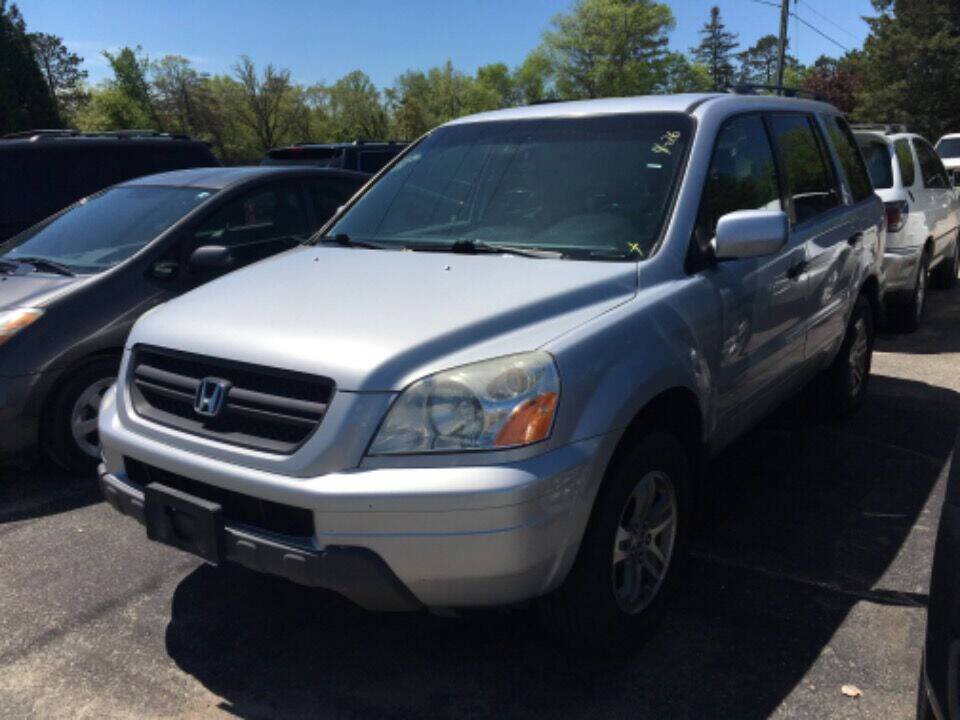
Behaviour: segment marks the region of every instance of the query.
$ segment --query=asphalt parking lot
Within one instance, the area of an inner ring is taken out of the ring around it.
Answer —
[[[26,457],[0,468],[0,718],[56,717],[289,717],[368,718],[377,717],[912,718],[929,572],[945,467],[960,420],[960,292],[931,294],[926,325],[915,335],[884,334],[878,343],[868,401],[858,418],[839,425],[819,425],[799,398],[718,458],[681,598],[659,633],[628,662],[599,662],[563,652],[525,610],[474,611],[455,617],[370,614],[328,594],[234,568],[214,568],[145,539],[142,527],[101,503],[91,478],[66,477]],[[860,698],[845,697],[839,688],[848,682],[861,690]]]

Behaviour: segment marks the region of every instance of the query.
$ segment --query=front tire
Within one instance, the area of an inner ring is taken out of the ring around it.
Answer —
[[[652,432],[643,436],[611,466],[598,492],[590,519],[573,567],[561,588],[548,598],[546,607],[551,620],[564,639],[576,647],[605,655],[623,655],[637,648],[659,622],[675,591],[690,524],[692,473],[688,452],[674,436],[660,432]]]
[[[78,473],[91,471],[99,460],[100,450],[97,423],[100,402],[107,389],[115,382],[118,370],[118,360],[111,358],[100,358],[86,363],[70,375],[55,394],[48,417],[49,434],[45,439],[44,445],[49,458],[65,470]]]

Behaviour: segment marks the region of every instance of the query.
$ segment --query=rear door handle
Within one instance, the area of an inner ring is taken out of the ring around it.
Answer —
[[[850,246],[855,245],[863,239],[863,231],[858,231],[849,236],[847,241]]]
[[[789,268],[786,272],[786,277],[793,280],[799,278],[807,266],[807,261],[800,261]]]

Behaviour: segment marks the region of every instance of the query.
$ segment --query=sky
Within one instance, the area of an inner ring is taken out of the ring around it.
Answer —
[[[261,0],[89,0],[79,3],[62,0],[17,0],[29,30],[58,34],[70,49],[84,57],[90,83],[98,83],[110,74],[101,50],[140,45],[152,59],[171,53],[186,56],[201,72],[228,73],[239,55],[248,54],[259,68],[269,63],[288,69],[297,83],[333,82],[354,69],[362,69],[380,88],[391,86],[397,76],[409,69],[426,69],[450,59],[456,68],[472,74],[479,66],[498,61],[515,67],[536,46],[554,14],[569,11],[575,0]],[[846,48],[860,48],[868,29],[861,16],[873,14],[870,0],[791,0],[791,10],[810,25],[789,18],[789,51],[806,64],[823,54],[838,56]],[[765,34],[778,32],[779,11],[774,0],[669,0],[677,25],[670,35],[671,49],[686,52],[700,41],[699,31],[708,18],[710,5],[717,4],[728,30],[737,33],[743,50]]]

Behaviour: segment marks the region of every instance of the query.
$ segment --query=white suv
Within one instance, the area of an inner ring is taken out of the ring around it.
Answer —
[[[960,133],[953,133],[942,136],[937,142],[935,146],[935,150],[940,157],[954,185],[960,185]]]
[[[918,327],[923,313],[929,276],[942,288],[954,287],[958,272],[958,228],[960,224],[960,204],[943,164],[935,151],[923,137],[906,131],[903,126],[855,126],[855,135],[864,157],[876,192],[884,202],[887,215],[888,232],[883,264],[887,303],[897,314],[902,328],[913,331]]]

